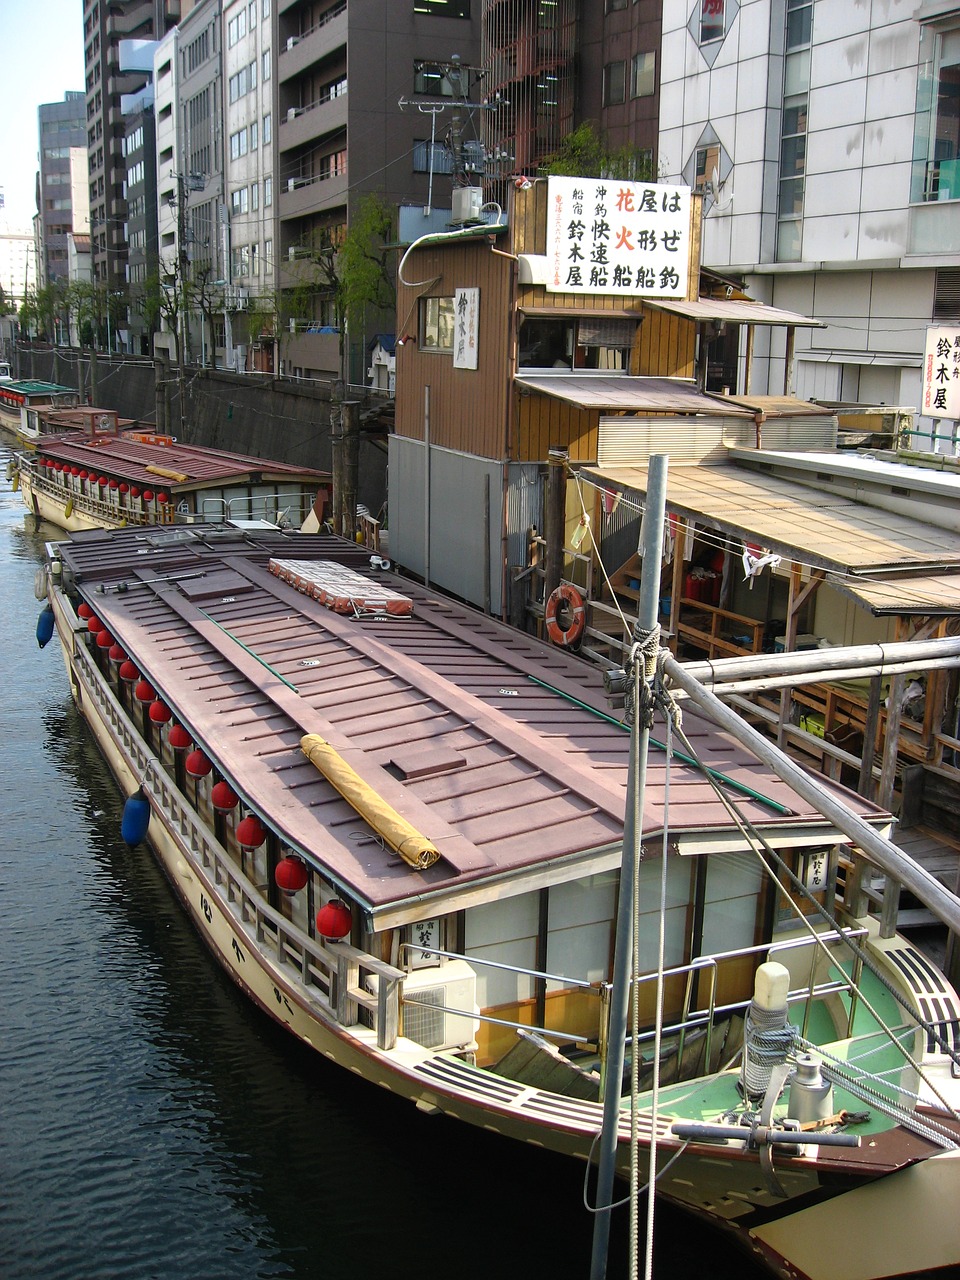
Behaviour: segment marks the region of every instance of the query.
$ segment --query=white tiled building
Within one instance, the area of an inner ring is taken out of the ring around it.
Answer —
[[[926,326],[960,322],[960,6],[932,0],[685,0],[663,6],[659,154],[664,180],[683,179],[706,190],[702,263],[722,274],[745,278],[752,297],[825,321],[826,328],[797,332],[794,390],[804,398],[920,406],[921,370]],[[778,392],[784,387],[784,334],[773,331],[758,339],[751,390]]]

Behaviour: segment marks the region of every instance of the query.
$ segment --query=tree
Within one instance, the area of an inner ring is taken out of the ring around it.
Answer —
[[[649,153],[626,144],[616,149],[610,150],[604,136],[593,121],[585,121],[562,140],[557,150],[540,164],[538,172],[542,176],[568,176],[637,181],[656,180],[657,173]]]
[[[389,267],[393,252],[388,246],[395,241],[393,213],[378,195],[367,195],[360,200],[338,253],[336,266],[343,311],[349,327],[362,333],[370,310],[395,312],[396,298],[393,274]]]

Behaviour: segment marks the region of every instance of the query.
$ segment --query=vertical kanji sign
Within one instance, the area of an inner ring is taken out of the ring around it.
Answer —
[[[960,330],[956,327],[927,327],[926,334],[923,373],[923,388],[921,413],[928,416],[955,419],[960,419]]]
[[[477,340],[479,317],[479,288],[457,288],[455,292],[454,311],[454,331],[453,368],[477,370],[478,365],[478,353]]]
[[[548,180],[548,212],[547,253],[550,263],[547,292],[634,296],[687,297],[690,250],[690,192],[689,187],[599,179],[552,177]]]

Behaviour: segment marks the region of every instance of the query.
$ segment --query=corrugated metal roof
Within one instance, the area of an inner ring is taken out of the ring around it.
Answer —
[[[824,569],[845,572],[892,568],[946,566],[960,567],[960,535],[817,488],[814,475],[809,486],[732,464],[672,468],[668,472],[667,502],[670,509],[713,528],[736,535],[778,553]],[[585,474],[595,476],[606,487],[628,488],[645,495],[647,487],[647,466],[585,467]]]
[[[173,493],[208,483],[246,483],[254,476],[288,478],[307,477],[319,480],[327,478],[327,473],[263,458],[257,458],[205,447],[180,444],[148,444],[123,435],[92,441],[79,436],[41,437],[38,443],[38,452],[48,457],[139,485],[156,485],[158,479]],[[183,482],[147,468],[158,468],[187,477]]]
[[[644,298],[644,305],[681,315],[696,321],[724,321],[743,324],[778,325],[802,327],[826,327],[823,322],[800,314],[768,306],[759,302],[735,299],[714,299],[702,296],[696,300],[688,301]]]
[[[960,572],[955,573],[913,574],[882,579],[848,577],[837,581],[829,577],[825,580],[877,616],[890,615],[954,616],[960,613]]]
[[[699,413],[737,417],[751,416],[750,411],[732,402],[731,398],[704,394],[691,381],[618,375],[557,373],[553,374],[521,375],[515,378],[515,384],[521,393],[533,393],[550,396],[590,409],[686,414]]]
[[[459,905],[475,894],[497,896],[504,878],[543,884],[618,864],[623,830],[629,735],[610,715],[598,668],[399,577],[372,570],[363,552],[337,539],[194,525],[189,529],[80,533],[62,547],[65,574],[74,573],[82,596],[243,798],[270,821],[290,845],[326,865],[334,879],[383,920],[397,921],[405,908],[423,914],[431,897]],[[748,817],[778,843],[822,838],[828,830],[821,816],[731,739],[688,710],[683,723],[704,762],[757,794],[739,798]],[[304,733],[320,733],[388,803],[436,844],[442,857],[427,871],[415,871],[385,849],[299,748]],[[413,600],[413,616],[340,616],[271,574],[269,558],[332,560],[398,589]],[[729,815],[699,771],[675,761],[670,775],[671,837],[695,852],[736,840]],[[651,838],[664,825],[665,759],[655,751],[649,764],[643,830]],[[867,801],[849,797],[859,813],[880,815]]]

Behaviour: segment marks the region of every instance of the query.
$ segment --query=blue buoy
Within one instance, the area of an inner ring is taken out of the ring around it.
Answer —
[[[141,788],[126,800],[123,811],[121,827],[121,836],[125,844],[133,848],[142,842],[146,835],[150,817],[150,805],[144,792]]]
[[[47,645],[53,636],[55,623],[54,612],[48,603],[41,612],[38,618],[36,630],[36,636],[38,644],[41,649]]]

